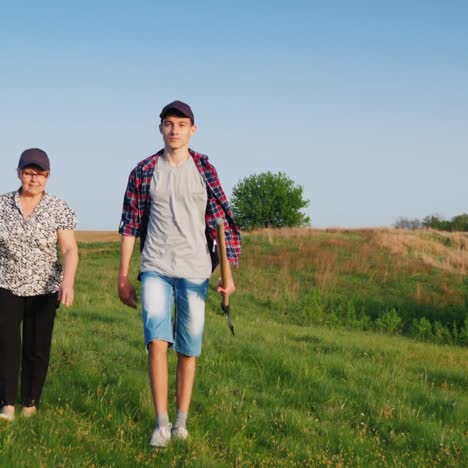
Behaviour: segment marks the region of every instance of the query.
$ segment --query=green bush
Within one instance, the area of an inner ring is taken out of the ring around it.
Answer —
[[[468,319],[465,319],[464,323],[459,335],[460,343],[461,344],[468,346]]]
[[[376,329],[384,333],[392,335],[396,334],[400,332],[402,327],[402,320],[395,309],[391,309],[390,311],[386,312],[376,320],[375,325]]]
[[[414,337],[426,341],[433,338],[432,327],[431,322],[427,319],[423,317],[419,319],[413,319],[411,325],[410,334]]]
[[[309,201],[303,198],[303,188],[297,185],[282,172],[276,173],[267,172],[243,178],[233,189],[231,203],[234,216],[241,229],[250,230],[260,228],[275,228],[301,226],[308,225],[311,219],[300,211],[309,205]]]
[[[441,324],[439,321],[435,321],[433,325],[433,331],[434,337],[436,342],[440,344],[443,343],[451,343],[453,342],[453,338],[451,334],[449,329]]]

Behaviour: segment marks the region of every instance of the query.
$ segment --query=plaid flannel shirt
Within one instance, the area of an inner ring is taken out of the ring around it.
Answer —
[[[216,230],[216,219],[220,217],[224,220],[226,251],[228,260],[232,265],[237,266],[239,260],[241,243],[239,230],[234,221],[228,200],[222,188],[215,167],[208,162],[207,156],[189,149],[190,154],[194,161],[198,170],[206,182],[208,198],[205,216],[206,226],[206,235],[214,269],[218,261],[215,250]],[[130,174],[124,198],[122,215],[119,230],[119,234],[140,237],[140,250],[142,252],[147,233],[150,209],[150,188],[154,170],[158,160],[163,155],[163,150],[160,151],[137,164]]]

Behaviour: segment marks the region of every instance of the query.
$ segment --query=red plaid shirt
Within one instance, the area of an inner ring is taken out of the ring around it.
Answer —
[[[241,244],[239,231],[233,219],[232,212],[227,198],[222,188],[215,168],[208,161],[207,156],[189,149],[190,154],[194,161],[198,170],[206,182],[208,198],[205,216],[206,226],[206,234],[214,269],[217,263],[217,254],[214,250],[214,242],[216,238],[216,219],[220,217],[224,219],[226,251],[228,259],[232,265],[238,266]],[[147,233],[150,208],[150,188],[154,170],[158,160],[165,150],[161,150],[137,164],[130,174],[124,198],[122,215],[119,230],[119,234],[140,237],[140,250],[142,252]]]

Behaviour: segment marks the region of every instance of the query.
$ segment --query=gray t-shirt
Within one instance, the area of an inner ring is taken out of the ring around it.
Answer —
[[[150,187],[150,211],[147,236],[141,258],[140,271],[155,271],[164,275],[179,278],[191,278],[196,279],[209,278],[211,274],[211,261],[205,234],[205,214],[207,202],[206,184],[191,157],[180,166],[176,167],[170,165],[164,157],[160,157],[156,165]]]

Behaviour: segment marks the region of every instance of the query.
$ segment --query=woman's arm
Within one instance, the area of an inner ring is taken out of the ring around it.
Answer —
[[[60,287],[59,294],[60,303],[66,306],[72,305],[74,298],[74,288],[75,276],[78,264],[78,247],[75,238],[74,230],[58,230],[57,233],[58,241],[63,260],[63,280]]]

